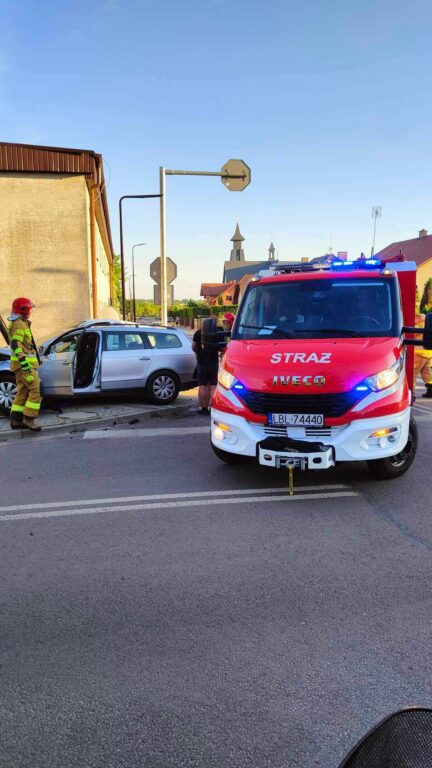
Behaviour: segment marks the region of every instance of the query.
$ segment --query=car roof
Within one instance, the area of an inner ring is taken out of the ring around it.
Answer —
[[[102,323],[100,325],[96,323],[91,325],[91,329],[92,328],[110,331],[114,330],[123,331],[131,330],[135,329],[148,331],[151,332],[163,331],[167,331],[175,333],[183,333],[183,331],[176,328],[172,328],[167,326],[160,326],[146,325],[138,323],[128,323],[124,322],[123,324],[110,324],[109,326]]]

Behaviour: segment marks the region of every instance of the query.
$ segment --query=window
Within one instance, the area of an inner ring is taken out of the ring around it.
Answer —
[[[59,339],[54,343],[53,343],[49,349],[49,354],[60,354],[70,352],[75,352],[77,348],[78,340],[80,337],[81,333],[72,333],[64,336]]]
[[[111,331],[111,332],[104,332],[104,344],[103,349],[108,352],[119,351],[139,351],[148,348],[145,337],[145,334],[128,332]]]
[[[147,337],[151,348],[163,349],[178,348],[182,346],[181,340],[179,338],[176,334],[168,333],[148,333]]]

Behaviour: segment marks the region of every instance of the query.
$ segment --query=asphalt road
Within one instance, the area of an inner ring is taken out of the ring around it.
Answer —
[[[328,472],[296,475],[296,496],[288,498],[286,474],[252,467],[227,467],[210,452],[205,419],[195,416],[162,425],[160,435],[139,425],[83,436],[38,437],[0,445],[1,479],[0,538],[0,768],[282,768],[336,768],[343,754],[375,721],[399,706],[415,703],[431,706],[431,586],[432,530],[430,473],[432,446],[432,403],[420,404],[420,447],[413,469],[398,482],[372,482],[364,465],[342,466]]]

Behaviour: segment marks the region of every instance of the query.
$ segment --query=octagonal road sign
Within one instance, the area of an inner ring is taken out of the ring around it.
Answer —
[[[150,265],[150,274],[151,278],[155,281],[158,286],[161,282],[161,258],[157,257]],[[176,279],[177,275],[177,265],[168,256],[167,261],[166,269],[167,273],[167,283],[168,285]]]
[[[231,191],[242,191],[250,184],[251,178],[251,169],[242,160],[236,159],[229,159],[221,169],[221,182]]]

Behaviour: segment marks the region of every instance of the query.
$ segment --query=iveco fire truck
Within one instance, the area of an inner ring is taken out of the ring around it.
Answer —
[[[374,258],[354,261],[335,261],[327,268],[316,268],[312,265],[277,265],[251,279],[241,303],[231,335],[222,357],[211,414],[211,443],[216,456],[229,463],[236,463],[246,457],[254,458],[261,466],[277,468],[329,469],[339,462],[366,461],[373,476],[384,479],[396,478],[405,473],[414,460],[418,441],[416,424],[411,413],[414,396],[413,367],[413,344],[423,344],[428,349],[432,348],[432,314],[427,316],[423,340],[415,340],[416,264],[408,262],[382,263]],[[210,342],[215,338],[214,320],[208,319],[203,325],[203,340]]]

